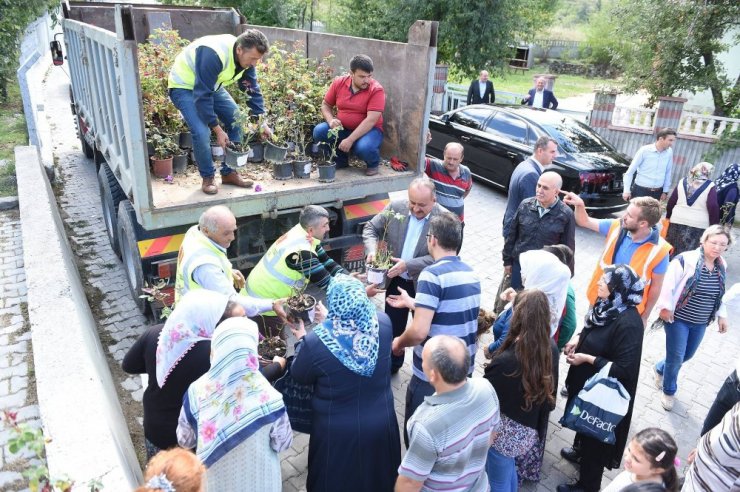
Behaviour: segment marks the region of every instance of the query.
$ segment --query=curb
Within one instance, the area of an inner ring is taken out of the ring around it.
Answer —
[[[27,290],[28,314],[30,321],[37,393],[42,423],[47,440],[46,455],[51,477],[70,476],[80,485],[94,479],[100,481],[106,490],[133,490],[141,480],[141,471],[115,389],[114,383],[82,285],[70,246],[67,240],[55,198],[35,146],[15,147],[16,167]]]

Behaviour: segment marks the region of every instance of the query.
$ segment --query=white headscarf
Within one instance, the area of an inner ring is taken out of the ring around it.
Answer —
[[[521,268],[521,274],[524,287],[528,289],[537,289],[543,291],[547,296],[551,312],[550,337],[554,336],[558,328],[567,297],[567,293],[570,277],[570,269],[551,253],[541,250],[531,250],[520,254],[519,261]]]
[[[164,385],[167,378],[178,363],[193,346],[199,341],[210,339],[217,324],[224,312],[229,299],[227,295],[203,289],[187,292],[180,300],[166,322],[159,336],[156,354],[156,371],[157,381],[160,387]]]

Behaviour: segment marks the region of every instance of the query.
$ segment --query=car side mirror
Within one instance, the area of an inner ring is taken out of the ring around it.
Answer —
[[[59,66],[63,64],[63,54],[61,44],[58,40],[54,40],[50,42],[50,49],[54,66]]]
[[[445,115],[440,116],[440,120],[446,124],[449,124],[450,122],[449,120],[450,118],[448,114],[443,114]]]

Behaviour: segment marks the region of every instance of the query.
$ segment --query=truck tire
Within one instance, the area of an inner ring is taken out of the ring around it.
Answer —
[[[102,211],[107,233],[111,247],[116,255],[121,259],[121,253],[117,230],[118,222],[118,218],[117,214],[120,202],[126,198],[125,194],[119,184],[115,176],[107,164],[103,161],[98,172],[98,181],[102,207]]]
[[[121,252],[121,258],[128,282],[131,294],[136,305],[142,314],[146,314],[146,309],[148,304],[147,300],[141,297],[143,294],[144,280],[142,264],[137,242],[134,210],[129,200],[125,199],[120,202],[118,210],[117,234]]]
[[[92,159],[94,156],[94,148],[87,143],[82,132],[82,126],[79,115],[77,117],[78,135],[81,143],[83,154],[88,158]]]

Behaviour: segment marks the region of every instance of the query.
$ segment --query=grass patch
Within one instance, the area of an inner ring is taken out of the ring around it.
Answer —
[[[0,196],[13,196],[17,194],[17,189],[15,176],[14,147],[20,145],[27,145],[28,141],[27,130],[20,93],[17,81],[10,79],[8,86],[8,102],[0,104],[0,160],[5,160],[7,165],[0,167]]]
[[[603,85],[618,86],[619,82],[613,79],[593,78],[589,78],[584,76],[568,75],[557,75],[555,82],[555,95],[559,99],[590,93],[598,86]],[[520,71],[512,72],[508,68],[503,76],[494,76],[492,80],[495,91],[503,91],[521,94],[525,94],[534,87],[533,77],[536,74],[548,73],[548,65],[535,65],[533,68],[523,73]],[[469,84],[471,80],[450,80],[451,83],[464,84]]]

